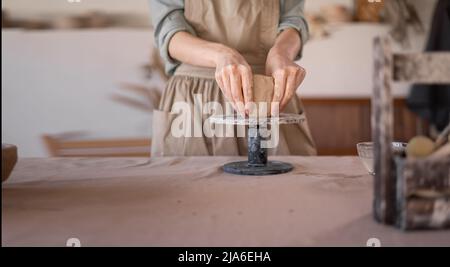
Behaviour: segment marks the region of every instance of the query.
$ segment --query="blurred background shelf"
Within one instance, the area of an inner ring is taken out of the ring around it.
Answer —
[[[151,139],[147,137],[137,138],[106,138],[106,139],[91,137],[87,137],[81,134],[67,134],[49,135],[43,135],[42,139],[48,151],[48,154],[53,157],[150,157],[151,143]]]

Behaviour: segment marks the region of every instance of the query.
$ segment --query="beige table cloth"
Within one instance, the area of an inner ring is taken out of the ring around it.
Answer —
[[[83,246],[319,246],[338,245],[365,246],[368,238],[378,238],[383,246],[405,245],[409,246],[450,245],[450,231],[418,231],[406,233],[392,227],[378,224],[372,218],[372,177],[368,175],[357,157],[275,157],[271,158],[292,163],[295,167],[292,172],[280,175],[255,177],[226,174],[221,169],[221,164],[243,158],[231,157],[175,157],[165,158],[26,158],[19,161],[9,180],[2,184],[2,246],[65,246],[68,238],[78,238]]]

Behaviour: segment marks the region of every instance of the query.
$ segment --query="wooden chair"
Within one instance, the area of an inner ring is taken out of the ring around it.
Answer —
[[[398,54],[391,51],[390,39],[386,37],[377,37],[374,41],[374,83],[372,101],[372,136],[374,143],[374,170],[375,174],[374,187],[374,218],[385,224],[394,224],[403,229],[432,228],[442,228],[450,226],[450,196],[446,194],[450,189],[450,157],[438,159],[415,159],[394,157],[391,147],[393,139],[393,108],[391,90],[391,83],[396,82],[405,82],[427,84],[450,84],[450,52],[433,52]],[[419,190],[439,196],[439,198],[427,198],[421,197],[416,194]]]
[[[69,133],[54,135],[43,135],[42,139],[51,157],[150,157],[151,142],[151,138],[121,139],[88,139],[80,138],[80,134]]]

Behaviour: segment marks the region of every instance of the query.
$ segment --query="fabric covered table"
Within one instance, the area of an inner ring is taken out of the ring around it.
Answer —
[[[450,245],[450,231],[429,231],[403,232],[392,227],[378,224],[372,218],[372,177],[368,175],[357,157],[271,157],[294,164],[294,171],[283,175],[254,177],[225,174],[221,169],[222,164],[241,159],[236,157],[178,157],[172,158],[21,158],[8,181],[2,184],[2,246],[65,246],[68,238],[74,237],[80,240],[82,246],[308,246],[343,245],[365,246],[368,239],[374,237],[380,240],[382,246],[411,245]]]

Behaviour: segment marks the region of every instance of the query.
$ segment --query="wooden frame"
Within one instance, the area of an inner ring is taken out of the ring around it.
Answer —
[[[404,229],[427,228],[441,228],[450,226],[450,197],[441,198],[439,203],[441,210],[448,211],[448,216],[444,214],[444,219],[439,221],[433,220],[436,209],[425,208],[430,206],[430,202],[417,197],[412,198],[412,189],[406,185],[419,179],[435,182],[421,184],[421,189],[429,189],[436,192],[449,189],[450,179],[450,159],[435,160],[431,162],[424,160],[397,159],[395,164],[391,146],[393,131],[393,117],[391,87],[391,83],[400,81],[405,82],[428,84],[450,84],[450,53],[427,53],[393,54],[391,50],[389,37],[377,37],[374,41],[374,84],[372,100],[372,134],[374,142],[374,169],[375,173],[374,194],[374,216],[376,220],[388,224],[395,224]],[[428,218],[418,223],[410,218],[418,218],[419,209],[421,218]],[[419,171],[424,174],[420,176],[414,175]]]

